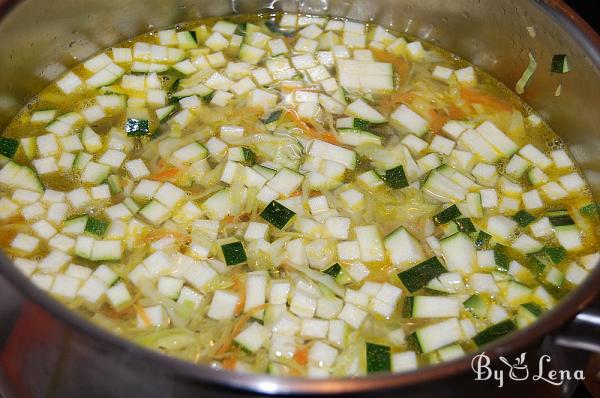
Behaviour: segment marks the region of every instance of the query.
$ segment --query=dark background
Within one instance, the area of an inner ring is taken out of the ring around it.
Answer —
[[[600,0],[564,0],[568,4],[594,28],[600,33]]]

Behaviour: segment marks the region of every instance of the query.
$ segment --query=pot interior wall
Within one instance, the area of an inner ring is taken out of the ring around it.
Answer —
[[[502,0],[456,0],[450,1],[428,0],[234,0],[230,1],[192,0],[63,0],[59,1],[33,0],[0,0],[0,10],[8,14],[0,23],[0,72],[0,129],[6,125],[18,110],[35,94],[64,71],[99,50],[142,32],[201,17],[225,15],[235,12],[252,13],[258,10],[295,11],[312,14],[326,14],[376,22],[432,42],[473,62],[512,88],[527,65],[529,51],[537,58],[539,66],[524,95],[525,100],[537,109],[567,143],[584,171],[596,195],[600,190],[600,163],[594,156],[595,148],[600,147],[600,113],[593,110],[600,102],[600,50],[578,39],[578,33],[569,30],[565,23],[566,17],[558,15],[544,1]],[[551,56],[557,53],[567,53],[573,71],[562,76],[550,73]],[[526,28],[532,26],[538,35],[532,39]],[[554,91],[562,84],[562,94],[557,97]]]
[[[596,109],[600,104],[600,48],[593,48],[566,25],[559,15],[542,0],[321,0],[249,0],[245,1],[199,0],[0,0],[0,33],[0,132],[25,103],[68,68],[80,62],[101,49],[143,32],[202,17],[254,12],[264,10],[327,14],[374,22],[405,32],[448,49],[474,63],[512,88],[528,63],[528,52],[534,54],[539,66],[524,95],[525,100],[541,113],[559,135],[563,137],[574,154],[596,194],[600,193],[600,161],[594,152],[600,145],[600,113]],[[552,54],[567,53],[573,71],[564,75],[551,74],[549,68]],[[538,35],[532,39],[526,28],[532,26]],[[557,97],[554,90],[562,83],[562,94]]]

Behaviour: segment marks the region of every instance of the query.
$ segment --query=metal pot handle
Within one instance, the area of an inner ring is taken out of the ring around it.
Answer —
[[[576,315],[572,320],[550,335],[543,341],[541,349],[543,353],[550,355],[554,364],[554,369],[583,369],[592,374],[596,374],[597,370],[590,369],[590,359],[592,355],[600,353],[600,302],[597,301]],[[573,397],[581,381],[573,379],[571,380],[565,380],[561,388],[561,397],[568,398]],[[584,382],[587,387],[589,377]]]
[[[600,308],[593,308],[588,308],[581,312],[565,327],[556,334],[555,343],[560,346],[600,353]]]

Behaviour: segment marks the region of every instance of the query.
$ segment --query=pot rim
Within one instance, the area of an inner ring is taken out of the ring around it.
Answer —
[[[560,301],[557,306],[531,325],[500,339],[482,350],[475,351],[451,361],[399,374],[394,373],[347,378],[321,379],[287,378],[258,374],[246,374],[219,370],[206,365],[184,361],[138,345],[96,325],[60,303],[32,284],[12,263],[4,254],[0,252],[0,272],[32,303],[41,307],[77,331],[108,345],[113,349],[118,349],[143,361],[154,361],[160,363],[165,374],[182,381],[200,382],[209,385],[268,394],[337,394],[365,392],[371,390],[409,387],[425,382],[452,376],[469,370],[474,356],[484,352],[494,361],[501,355],[514,353],[558,328],[572,318],[595,298],[597,287],[600,283],[600,266],[595,269],[580,286]],[[600,36],[577,14],[561,0],[543,0],[534,2],[581,44],[598,70],[600,70]],[[20,0],[0,0],[0,21]]]

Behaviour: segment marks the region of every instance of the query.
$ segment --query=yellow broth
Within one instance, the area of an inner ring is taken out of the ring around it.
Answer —
[[[3,157],[4,169],[13,164],[32,169],[42,183],[38,193],[1,171],[0,246],[35,283],[93,322],[133,341],[184,359],[233,370],[311,377],[352,376],[381,371],[402,371],[450,359],[483,344],[487,328],[503,323],[514,328],[526,327],[540,314],[524,313],[524,305],[545,312],[586,277],[596,262],[598,220],[594,207],[585,214],[579,210],[593,202],[587,185],[569,186],[563,176],[580,174],[575,164],[558,167],[552,160],[542,173],[548,180],[534,185],[527,175],[535,162],[527,158],[526,172],[508,177],[507,165],[516,152],[504,153],[484,138],[497,157],[492,161],[460,140],[467,130],[477,135],[482,122],[491,122],[519,150],[531,143],[548,157],[553,150],[568,158],[564,144],[525,102],[493,78],[446,51],[374,25],[285,14],[244,16],[209,19],[179,25],[171,30],[146,33],[94,56],[101,66],[80,65],[69,71],[81,80],[69,93],[60,87],[63,77],[42,91],[7,127],[2,137],[18,140],[46,135],[59,116],[73,112],[87,115],[53,136],[58,147],[43,149],[38,138],[29,155],[22,140],[11,161]],[[542,193],[543,206],[526,208],[536,223],[552,210],[565,210],[573,223],[566,250],[560,248],[555,226],[537,235],[527,226],[514,226],[508,236],[496,236],[476,249],[492,257],[494,265],[482,265],[474,246],[480,230],[489,232],[489,217],[502,216],[508,220],[525,207],[521,194],[535,189],[541,193],[551,182],[559,183],[555,199]],[[481,189],[497,194],[499,204],[475,211],[460,200],[433,195],[426,181],[438,171],[481,202]],[[439,272],[411,292],[398,274],[437,257],[452,285],[435,285]],[[89,152],[91,161],[100,164],[100,181],[81,180],[90,164],[69,166],[64,136],[76,137],[82,146],[72,153]],[[477,231],[459,234],[450,219],[437,226],[431,218],[456,203]],[[265,216],[265,209],[276,201],[296,213],[281,229]],[[340,119],[371,132],[367,142],[342,142]],[[483,183],[471,173],[476,164],[489,163],[500,180],[514,184]],[[434,297],[449,308],[438,316],[433,305],[408,305],[410,296]],[[129,119],[148,120],[148,134],[133,137],[123,131]],[[93,87],[90,82],[97,73],[116,64],[120,70],[113,81]],[[226,256],[222,245],[240,243],[246,259],[229,266]],[[393,115],[404,106],[427,128],[411,132],[411,120]],[[82,187],[94,196],[77,206],[67,193]],[[473,255],[460,262],[456,247],[443,244],[452,236]],[[409,175],[400,188],[386,172],[399,166]],[[217,71],[228,77],[229,83],[214,83],[208,96],[192,90],[205,90]],[[146,172],[135,177],[124,164],[141,158]],[[457,337],[447,342],[434,329],[444,322]],[[533,253],[514,245],[521,235],[532,236]],[[382,247],[400,226],[410,238]],[[330,143],[344,150],[324,152],[317,155],[315,141]],[[154,194],[136,194],[140,181],[154,181]],[[358,257],[350,258],[337,247],[342,241],[359,250]],[[136,49],[136,43],[153,43],[158,59]],[[114,259],[93,251],[106,240],[114,251]],[[486,313],[478,313],[464,302],[477,295]],[[355,227],[374,226],[375,235],[358,238]],[[47,121],[33,122],[37,111],[57,110]],[[40,158],[60,164],[60,170],[45,173]],[[98,135],[99,145],[85,141],[85,125]],[[341,65],[360,65],[342,82]],[[436,136],[453,147],[448,150],[430,145]],[[455,136],[447,128],[449,120],[457,122],[463,130]],[[271,180],[288,168],[293,172],[278,185]],[[251,100],[256,90],[269,93],[274,99]],[[179,149],[190,146],[198,152],[183,160]],[[457,164],[456,149],[472,159],[465,165]],[[47,258],[59,251],[64,263],[54,266]],[[300,56],[280,70],[273,61]],[[113,165],[104,154],[110,150],[121,152]],[[327,270],[337,262],[342,271],[334,279]],[[115,107],[97,105],[112,98],[123,100]],[[356,153],[355,165],[335,156]],[[158,72],[132,72],[133,67],[165,69]],[[413,260],[393,261],[413,248]],[[276,293],[274,286],[287,281],[289,291]],[[64,206],[64,217],[51,218],[50,212]],[[265,201],[265,187],[274,187],[275,197]],[[436,67],[445,67],[448,77],[433,76]],[[553,248],[560,258],[549,261],[546,248]],[[218,304],[214,292],[235,300]],[[384,250],[373,258],[367,252],[378,245]],[[547,263],[542,271],[533,256],[542,256]],[[397,297],[378,296],[384,286]],[[373,354],[371,343],[383,346],[383,353]],[[257,236],[248,237],[251,222],[258,228]],[[116,53],[134,55],[131,60],[115,59]],[[271,123],[265,122],[276,110],[282,114]],[[518,263],[502,269],[502,258]],[[105,179],[115,178],[118,188],[109,187]],[[233,85],[247,78],[249,89]],[[210,198],[225,192],[222,198],[208,205]],[[483,274],[486,286],[473,282]],[[167,215],[156,215],[152,202]],[[173,186],[157,199],[157,191]],[[376,117],[366,124],[361,115]],[[88,215],[81,225],[72,220]],[[225,144],[219,152],[211,142]],[[297,23],[286,27],[281,18]],[[263,75],[252,73],[267,65]],[[439,161],[431,167],[425,157]],[[173,48],[174,58],[163,58]],[[195,32],[185,37],[175,32]],[[375,180],[362,179],[370,172]],[[290,178],[300,181],[287,187]]]

